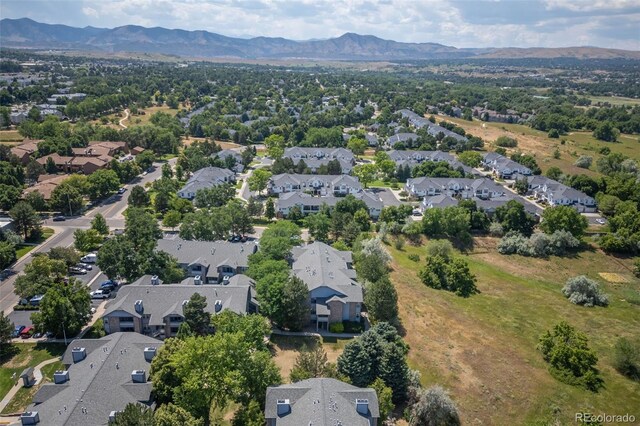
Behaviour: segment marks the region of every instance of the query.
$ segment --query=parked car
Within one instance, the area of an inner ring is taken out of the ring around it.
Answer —
[[[117,284],[108,280],[100,285],[100,289],[103,290],[114,291],[117,286]]]
[[[15,326],[14,330],[13,335],[14,338],[19,336],[22,331],[26,328],[24,325],[17,325],[19,326]]]
[[[127,189],[124,187],[123,187],[118,190],[118,194],[123,194],[125,193]]]
[[[58,216],[54,216],[52,220],[55,222],[65,221],[66,219],[66,217],[62,215],[56,215]]]
[[[420,210],[413,210],[412,215],[415,216],[422,216],[422,214]]]
[[[601,225],[604,225],[606,222],[606,220],[602,218],[598,218],[594,221],[597,223]]]
[[[110,294],[110,291],[106,289],[98,289],[100,290],[95,290],[90,293],[91,299],[105,299],[109,298]]]
[[[93,268],[94,267],[90,264],[86,263],[78,263],[76,266],[76,267],[84,269],[88,271],[92,270]]]
[[[90,253],[84,256],[80,259],[82,263],[96,263],[97,259],[97,255],[94,253]]]
[[[38,332],[34,334],[33,337],[33,338],[37,339],[43,337],[43,333]]]
[[[38,306],[44,297],[44,295],[34,295],[29,301],[30,304],[34,306]]]
[[[23,340],[24,339],[30,338],[35,332],[35,330],[33,327],[29,326],[30,327],[26,327],[20,332],[20,336]]]
[[[82,275],[87,274],[87,270],[82,268],[76,267],[71,267],[70,266],[69,271],[71,274]]]

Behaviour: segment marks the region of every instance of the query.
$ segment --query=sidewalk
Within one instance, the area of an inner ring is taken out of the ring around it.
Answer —
[[[0,413],[6,407],[13,398],[19,389],[23,387],[23,383],[22,379],[18,378],[17,383],[14,385],[0,402]],[[59,361],[61,358],[57,357],[42,362],[34,367],[35,382],[33,386],[36,386],[42,382],[43,376],[40,369],[47,365]]]

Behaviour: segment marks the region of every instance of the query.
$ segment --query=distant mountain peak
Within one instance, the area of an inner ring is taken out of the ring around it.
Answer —
[[[586,47],[573,47],[556,49],[534,48],[475,49],[471,48],[460,49],[435,43],[406,43],[383,39],[373,35],[363,35],[352,32],[347,32],[336,38],[295,41],[290,39],[258,36],[250,38],[230,37],[206,31],[190,31],[160,27],[148,28],[137,25],[126,25],[111,29],[88,26],[84,28],[40,23],[28,18],[2,19],[0,23],[0,43],[3,47],[95,51],[150,53],[195,57],[232,57],[248,59],[264,58],[272,59],[355,60],[383,61],[390,60],[420,60],[485,57],[508,58],[536,57],[543,58],[563,57],[588,58],[617,58],[640,59],[640,52]]]

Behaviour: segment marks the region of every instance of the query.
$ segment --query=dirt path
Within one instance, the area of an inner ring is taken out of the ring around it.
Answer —
[[[125,109],[125,117],[123,118],[119,121],[119,124],[122,128],[127,129],[127,127],[124,123],[124,121],[128,120],[129,118],[130,113],[128,109]]]

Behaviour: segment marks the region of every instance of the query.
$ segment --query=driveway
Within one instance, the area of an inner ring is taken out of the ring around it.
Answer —
[[[398,206],[402,204],[402,203],[396,196],[390,188],[376,187],[374,188],[369,188],[368,190],[374,193],[379,196],[385,206]]]

